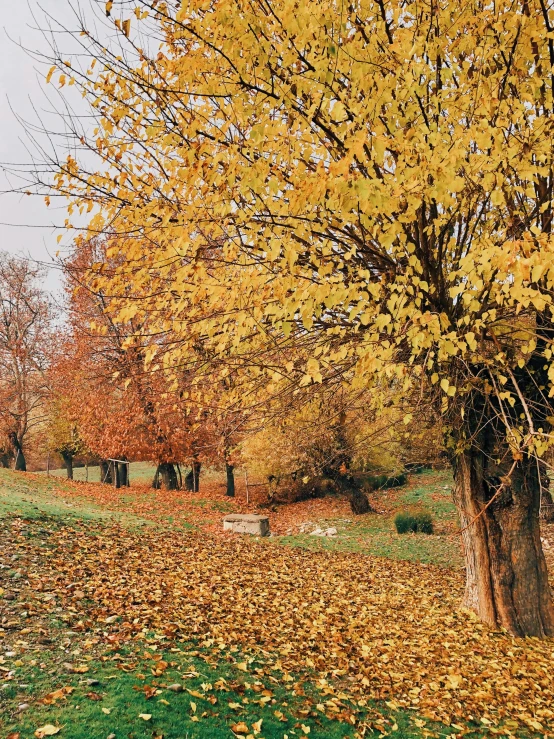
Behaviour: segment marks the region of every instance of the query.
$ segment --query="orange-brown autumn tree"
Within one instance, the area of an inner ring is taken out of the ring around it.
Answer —
[[[190,464],[189,486],[198,491],[201,464],[204,460],[213,459],[219,452],[219,440],[207,414],[192,399],[190,374],[182,371],[180,382],[169,381],[161,366],[155,371],[145,372],[144,363],[146,349],[156,343],[163,355],[164,343],[172,340],[169,334],[152,337],[147,320],[139,321],[130,316],[126,324],[115,324],[109,314],[109,296],[92,288],[84,279],[91,265],[103,260],[114,269],[118,267],[117,260],[107,258],[105,240],[96,239],[89,241],[78,240],[72,256],[64,262],[69,310],[69,329],[61,355],[53,368],[53,382],[66,399],[67,412],[72,417],[87,448],[103,460],[153,461],[158,465],[153,484],[173,489],[184,485],[179,464]],[[125,464],[112,463],[103,465],[103,480],[126,483]]]

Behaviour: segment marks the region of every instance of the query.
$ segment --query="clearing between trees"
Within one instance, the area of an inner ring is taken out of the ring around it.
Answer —
[[[351,519],[347,500],[332,498],[287,505],[269,511],[273,537],[264,539],[222,534],[221,519],[226,512],[247,509],[240,488],[234,501],[225,498],[219,485],[207,485],[200,495],[132,488],[123,492],[95,484],[71,483],[40,474],[24,476],[0,470],[1,621],[3,649],[1,663],[2,736],[29,738],[57,733],[73,739],[109,737],[184,739],[188,737],[350,737],[373,736],[552,735],[554,690],[551,677],[554,660],[552,640],[519,639],[481,623],[470,612],[459,610],[465,577],[450,494],[451,477],[443,471],[412,475],[409,486],[375,493],[373,503],[378,512]],[[393,523],[394,513],[407,508],[431,510],[436,533],[397,535]],[[544,526],[543,536],[548,557],[554,528]],[[316,528],[338,530],[335,536],[313,536]]]

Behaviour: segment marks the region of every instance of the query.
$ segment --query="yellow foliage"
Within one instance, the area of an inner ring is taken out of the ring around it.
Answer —
[[[109,294],[115,321],[148,312],[153,334],[172,332],[175,339],[163,366],[169,370],[212,362],[214,406],[229,366],[244,379],[226,390],[230,403],[255,405],[261,394],[278,397],[340,377],[354,391],[369,389],[384,378],[410,395],[428,375],[439,407],[461,420],[462,397],[478,388],[484,394],[495,388],[497,367],[544,350],[551,340],[545,332],[520,339],[513,330],[517,316],[542,314],[549,323],[554,306],[554,238],[551,233],[552,109],[550,13],[539,0],[486,4],[456,0],[423,6],[413,0],[360,0],[346,7],[335,0],[302,3],[272,0],[267,14],[244,0],[216,0],[208,5],[183,0],[177,10],[154,4],[147,18],[137,12],[137,26],[154,30],[161,43],[150,59],[145,50],[135,64],[120,55],[97,51],[102,62],[90,76],[78,76],[63,65],[63,74],[79,85],[97,113],[97,127],[89,142],[102,161],[97,171],[70,156],[56,172],[54,187],[83,212],[96,204],[89,225],[92,234],[109,229],[126,264],[117,272],[93,268],[88,283]],[[526,417],[527,431],[519,436],[532,446],[539,436]],[[539,386],[552,396],[552,372],[547,368]],[[128,35],[128,21],[114,21]]]

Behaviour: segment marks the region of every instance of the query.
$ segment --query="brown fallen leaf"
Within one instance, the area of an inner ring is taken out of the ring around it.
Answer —
[[[6,739],[20,739],[20,733],[18,732],[11,732],[11,733],[7,735]]]
[[[103,696],[95,692],[91,691],[91,692],[86,693],[86,697],[94,701],[99,701],[103,700]]]

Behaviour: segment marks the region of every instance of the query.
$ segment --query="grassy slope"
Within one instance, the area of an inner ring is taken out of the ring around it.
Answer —
[[[451,476],[449,472],[425,472],[411,477],[409,486],[372,494],[372,505],[382,513],[353,517],[348,508],[343,508],[342,514],[332,514],[312,522],[324,528],[335,527],[339,533],[335,538],[322,538],[290,529],[289,535],[276,535],[270,542],[316,550],[349,551],[396,559],[403,559],[448,567],[463,567],[459,539],[455,533],[456,512],[451,500]],[[72,486],[57,477],[36,474],[32,476],[18,475],[0,468],[0,516],[10,512],[32,517],[42,514],[118,521],[125,525],[139,525],[150,522],[184,528],[196,527],[203,522],[217,522],[223,514],[233,511],[235,503],[223,498],[215,499],[201,495],[182,499],[179,494],[169,497],[146,491],[143,487],[124,489],[116,493],[108,486],[101,487],[97,496],[93,485],[91,489]],[[435,520],[435,533],[430,536],[408,534],[399,536],[394,528],[394,516],[397,511],[414,508],[432,510]],[[132,463],[137,466],[131,477],[140,484],[140,469],[146,470],[142,478],[150,480],[150,472],[145,463]],[[203,478],[203,484],[222,483],[218,473],[211,471]],[[291,513],[301,506],[288,506]],[[308,501],[303,507],[311,509]]]
[[[145,525],[147,521],[129,512],[110,511],[98,505],[93,500],[77,499],[66,500],[60,493],[70,490],[65,483],[56,478],[38,474],[28,475],[0,469],[0,518],[12,515],[22,516],[31,520],[47,516],[59,517],[68,521],[75,519],[94,520],[115,520],[125,525]]]

